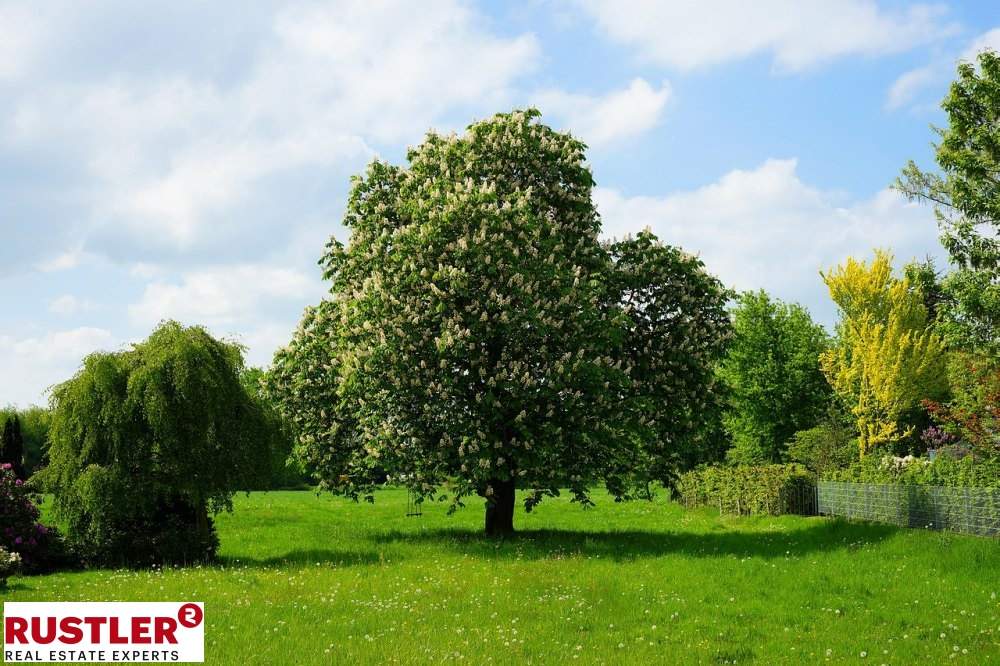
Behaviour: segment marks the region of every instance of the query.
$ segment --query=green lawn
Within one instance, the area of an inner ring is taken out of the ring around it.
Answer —
[[[478,501],[449,518],[441,505],[425,506],[423,518],[405,518],[406,493],[394,490],[380,493],[374,506],[303,492],[272,492],[237,497],[235,513],[218,518],[225,565],[160,571],[97,571],[13,579],[5,600],[190,600],[206,602],[206,661],[210,664],[439,663],[761,663],[863,662],[899,664],[1000,662],[1000,541],[813,518],[730,518],[703,511],[688,511],[663,501],[620,504],[598,495],[596,509],[584,510],[563,500],[546,500],[532,515],[517,515],[518,537],[499,544],[478,536],[483,511]]]

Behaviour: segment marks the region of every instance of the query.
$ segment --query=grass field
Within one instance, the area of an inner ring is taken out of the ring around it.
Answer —
[[[12,579],[5,600],[190,600],[206,602],[206,664],[446,663],[652,663],[681,664],[862,662],[897,664],[1000,662],[1000,543],[993,540],[811,518],[730,518],[703,511],[688,511],[664,501],[617,504],[601,495],[596,509],[584,510],[563,500],[546,501],[531,515],[517,515],[518,537],[498,544],[478,536],[483,512],[478,502],[450,518],[442,506],[426,506],[422,518],[405,518],[406,493],[393,489],[380,493],[374,506],[303,492],[272,492],[237,497],[235,513],[218,518],[224,565],[157,571],[96,571]]]

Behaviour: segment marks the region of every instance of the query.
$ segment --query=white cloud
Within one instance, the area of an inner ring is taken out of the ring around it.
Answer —
[[[882,10],[873,0],[841,0],[835,3],[816,0],[705,0],[674,2],[654,0],[579,0],[583,7],[612,39],[635,47],[646,60],[666,66],[687,70],[708,66],[760,54],[771,54],[776,68],[786,71],[798,71],[844,56],[895,53],[932,41],[953,32],[953,26],[943,21],[946,11],[941,5],[916,4],[903,11]]]
[[[427,4],[354,2],[331,7],[321,6],[284,10],[274,20],[274,40],[245,82],[231,91],[198,92],[193,86],[172,84],[180,101],[153,99],[154,115],[180,108],[196,119],[203,115],[216,132],[171,150],[170,165],[119,193],[109,219],[143,221],[148,228],[165,230],[167,238],[184,246],[195,240],[211,213],[233,208],[264,177],[302,167],[319,169],[358,164],[374,156],[366,137],[387,141],[416,136],[452,107],[494,98],[515,78],[531,67],[537,56],[537,44],[531,35],[502,40],[480,29],[478,18],[462,6],[448,0]],[[128,112],[144,128],[149,126],[148,113]],[[119,158],[108,155],[106,162],[119,163]]]
[[[115,349],[119,344],[109,330],[99,328],[81,327],[72,330],[50,332],[42,335],[19,338],[0,334],[0,378],[6,378],[0,384],[0,404],[11,403],[23,406],[44,403],[45,393],[50,386],[70,378],[79,367],[84,357],[94,351]]]
[[[84,253],[81,246],[77,246],[76,248],[58,253],[54,256],[44,259],[36,264],[35,268],[42,272],[53,272],[69,270],[79,266],[84,258]]]
[[[16,79],[24,75],[41,48],[45,35],[45,25],[27,4],[2,4],[0,8],[0,82]]]
[[[258,180],[268,175],[305,166],[319,168],[335,165],[340,159],[352,160],[373,154],[358,137],[330,135],[304,135],[280,140],[260,140],[248,138],[241,142],[198,146],[176,156],[176,161],[168,173],[120,191],[106,211],[107,219],[114,220],[116,229],[121,229],[123,224],[134,228],[136,232],[158,234],[163,241],[185,247],[198,240],[203,231],[202,227],[211,214],[224,212],[245,198]]]
[[[892,83],[887,93],[886,102],[886,110],[896,110],[911,104],[926,90],[941,87],[951,78],[955,76],[956,61],[975,62],[977,55],[985,49],[1000,50],[1000,28],[996,28],[976,36],[957,57],[952,53],[938,58],[926,65],[905,72]]]
[[[844,202],[839,194],[820,190],[803,183],[796,174],[797,160],[768,160],[753,170],[733,170],[714,183],[696,190],[656,197],[643,196],[627,197],[614,189],[598,188],[594,194],[604,222],[605,235],[620,237],[650,227],[663,241],[701,255],[708,269],[729,285],[741,290],[762,288],[782,298],[803,303],[828,324],[832,320],[833,310],[817,272],[853,256],[868,256],[874,248],[892,249],[900,262],[922,257],[929,251],[941,257],[933,213],[928,208],[907,202],[891,190],[883,190],[869,200]]]
[[[5,349],[16,357],[33,358],[45,363],[69,360],[80,360],[89,353],[101,349],[111,349],[114,339],[110,332],[101,328],[81,327],[76,329],[48,333],[40,337],[32,337],[17,339],[7,336],[0,336],[0,349]]]
[[[252,366],[267,367],[271,364],[275,351],[289,343],[295,324],[291,327],[275,323],[265,323],[254,327],[241,334],[235,334],[235,339],[246,346],[247,350],[245,359],[247,364]]]
[[[941,74],[940,68],[933,65],[928,65],[908,71],[895,80],[888,91],[885,105],[887,110],[896,110],[910,103],[920,91],[934,84],[940,80]]]
[[[136,278],[147,281],[162,275],[163,271],[161,267],[153,264],[142,262],[138,262],[129,267],[129,275]]]
[[[204,325],[216,336],[237,340],[247,346],[247,363],[263,366],[269,365],[275,350],[289,341],[305,306],[319,301],[325,292],[325,287],[318,278],[287,268],[263,265],[241,265],[216,267],[189,272],[172,281],[161,275],[146,286],[140,299],[128,307],[129,318],[134,327],[145,334],[162,320],[173,319],[187,325]]]
[[[569,93],[562,91],[546,91],[535,95],[535,101],[544,112],[564,120],[563,124],[577,136],[592,146],[600,146],[637,135],[647,131],[657,124],[672,94],[671,86],[665,82],[656,90],[643,78],[635,78],[625,89],[613,91],[600,97]]]
[[[1000,50],[1000,28],[995,28],[976,37],[966,48],[963,52],[960,58],[965,61],[971,62],[975,61],[976,57],[981,51],[989,49],[995,50]]]
[[[94,74],[61,78],[58,69],[46,73],[44,85],[23,85],[0,101],[0,146],[27,154],[58,155],[60,173],[77,173],[74,192],[84,199],[72,211],[89,250],[137,261],[140,252],[157,261],[157,251],[171,253],[175,259],[225,254],[242,261],[258,259],[276,215],[275,202],[286,201],[285,222],[304,216],[318,196],[317,183],[343,182],[375,153],[369,144],[416,139],[432,125],[447,125],[459,109],[462,119],[492,111],[512,100],[512,84],[536,65],[540,49],[534,35],[494,35],[484,18],[458,0],[415,3],[350,0],[332,5],[320,3],[280,7],[238,5],[233,21],[244,29],[228,47],[246,57],[237,67],[208,68],[227,55],[213,31],[189,32],[190,47],[205,63],[180,55],[167,61],[132,68],[128,58],[102,63]],[[82,31],[104,11],[109,15],[127,8],[97,7],[91,16],[71,3],[61,9],[75,18],[62,21]],[[145,24],[133,32],[159,39],[160,25]],[[157,8],[136,20],[155,22]],[[63,49],[75,43],[73,34],[58,42]]]
[[[540,46],[532,34],[500,39],[486,30],[481,18],[464,5],[451,0],[421,3],[352,1],[333,7],[325,5],[285,11],[275,21],[280,44],[249,87],[291,93],[291,102],[306,102],[309,111],[345,117],[368,134],[384,141],[412,137],[414,130],[423,132],[429,122],[456,105],[498,100],[509,93],[508,85],[534,67],[540,55]],[[324,108],[323,103],[338,101],[337,108]]]
[[[51,313],[65,316],[69,316],[83,312],[92,311],[96,306],[88,300],[80,299],[70,294],[66,294],[56,298],[49,302],[48,308]]]
[[[204,324],[217,329],[223,329],[237,325],[243,331],[258,322],[268,306],[278,302],[307,303],[319,299],[322,293],[322,285],[301,272],[286,268],[252,265],[232,266],[194,271],[183,276],[179,282],[157,281],[147,285],[139,301],[129,306],[129,317],[135,325],[148,328],[165,319],[175,319],[186,324]],[[289,334],[294,326],[291,322],[285,329]]]

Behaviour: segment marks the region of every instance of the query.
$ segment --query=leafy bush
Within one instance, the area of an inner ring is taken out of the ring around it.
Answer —
[[[757,466],[716,466],[702,467],[682,475],[676,488],[683,502],[689,506],[717,506],[721,512],[745,515],[765,514],[770,515],[810,512],[815,490],[815,477],[801,464],[776,464]]]
[[[35,499],[27,484],[16,476],[10,463],[0,464],[0,549],[18,555],[23,569],[28,573],[40,573],[52,570],[68,563],[68,557],[59,534],[53,529],[43,525],[38,521],[39,513]]]
[[[820,475],[846,467],[856,460],[858,448],[856,435],[850,423],[849,418],[836,408],[832,408],[822,422],[814,428],[796,432],[788,446],[787,453],[791,461],[801,463],[814,472]]]
[[[20,554],[8,551],[4,548],[0,546],[0,589],[6,588],[7,583],[7,579],[12,575],[17,572],[21,562]]]
[[[75,544],[86,561],[108,565],[146,566],[164,562],[182,564],[208,561],[214,558],[219,542],[214,524],[204,511],[184,496],[178,495],[157,497],[154,502],[136,506],[124,505],[115,499],[126,494],[116,481],[94,466],[83,474],[80,486],[88,510],[86,523],[72,523],[76,528],[73,533]]]
[[[953,394],[950,401],[944,404],[928,400],[924,401],[924,406],[949,435],[962,441],[981,454],[988,455],[1000,455],[1000,360],[981,355],[965,353],[954,353],[950,356],[949,376]]]
[[[890,456],[869,456],[845,469],[833,471],[826,476],[831,480],[864,483],[996,488],[1000,487],[1000,457],[981,458],[971,455],[960,457],[953,455],[939,455],[933,460],[910,456],[901,458]]]

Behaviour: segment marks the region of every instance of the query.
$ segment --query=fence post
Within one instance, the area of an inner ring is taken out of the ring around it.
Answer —
[[[970,490],[967,486],[964,490],[965,508],[964,525],[961,527],[965,527],[971,531],[973,518],[972,517],[972,512],[970,494]]]

